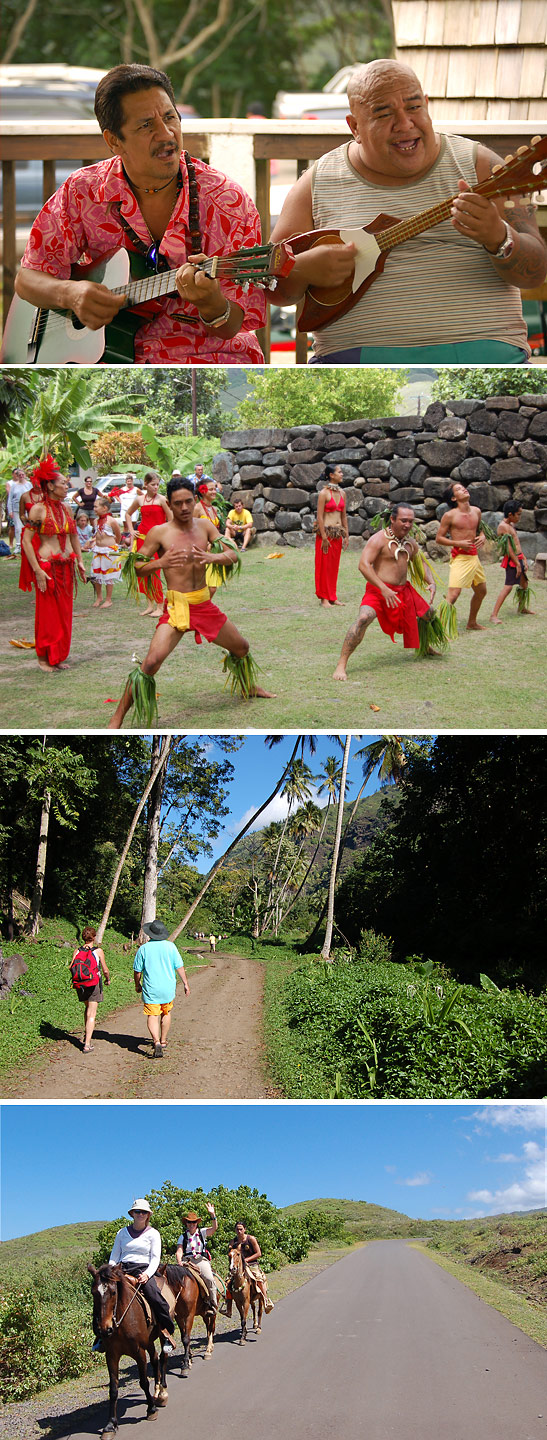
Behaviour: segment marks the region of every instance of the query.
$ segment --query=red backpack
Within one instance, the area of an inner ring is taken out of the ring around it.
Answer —
[[[83,947],[77,951],[70,965],[72,984],[75,988],[82,986],[92,988],[99,984],[100,974],[98,961],[95,952],[88,947]]]

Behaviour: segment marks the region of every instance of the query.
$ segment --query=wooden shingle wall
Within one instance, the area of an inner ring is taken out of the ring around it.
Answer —
[[[430,100],[430,113],[436,122],[547,120],[547,0],[392,0],[398,58],[416,71]]]

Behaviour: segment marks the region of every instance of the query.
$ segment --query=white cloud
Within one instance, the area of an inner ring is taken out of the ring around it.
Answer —
[[[533,1142],[527,1142],[523,1147],[523,1174],[504,1189],[492,1190],[484,1189],[468,1192],[468,1199],[473,1202],[477,1202],[489,1208],[490,1213],[499,1213],[544,1208],[547,1204],[547,1181],[545,1163],[545,1155],[540,1146]]]
[[[533,1104],[524,1103],[519,1105],[499,1105],[493,1104],[475,1113],[473,1118],[483,1125],[488,1125],[502,1129],[544,1130],[546,1125],[547,1111],[545,1104],[541,1103]]]
[[[396,1166],[392,1165],[385,1165],[384,1168],[387,1173],[392,1174],[396,1174]]]
[[[488,1163],[498,1163],[502,1164],[509,1163],[518,1163],[518,1157],[512,1153],[508,1152],[506,1153],[501,1153],[495,1156],[486,1156],[485,1159]]]
[[[271,823],[284,820],[288,812],[288,803],[285,797],[278,794],[271,803],[258,817],[255,823],[251,825],[249,833],[266,827]],[[229,834],[237,834],[243,826],[247,824],[251,817],[256,814],[258,807],[251,805],[236,823],[229,827]]]
[[[428,1172],[421,1172],[414,1176],[398,1180],[397,1179],[397,1184],[409,1187],[418,1187],[427,1185],[431,1183],[433,1176]]]

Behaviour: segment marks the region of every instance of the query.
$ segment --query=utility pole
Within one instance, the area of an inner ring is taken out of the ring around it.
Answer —
[[[194,367],[192,367],[191,374],[191,388],[192,410],[192,434],[197,436],[197,399],[196,376]]]

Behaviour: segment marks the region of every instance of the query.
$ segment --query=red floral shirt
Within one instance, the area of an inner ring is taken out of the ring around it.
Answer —
[[[109,250],[128,246],[126,233],[119,219],[118,209],[148,250],[152,239],[125,176],[119,156],[73,172],[44,206],[33,225],[21,265],[64,279],[70,278],[72,264],[100,259]],[[252,284],[246,294],[241,286],[223,279],[223,292],[244,310],[242,330],[232,339],[222,339],[202,325],[186,325],[178,318],[183,306],[193,316],[198,310],[175,296],[160,300],[160,311],[142,325],[135,336],[135,363],[188,364],[193,362],[215,364],[263,363],[263,354],[253,331],[264,324],[266,306],[263,292]],[[260,242],[260,224],[257,209],[239,184],[195,159],[203,250],[208,255],[225,254]],[[173,269],[183,264],[190,253],[188,177],[185,162],[181,155],[182,186],[159,249]]]

